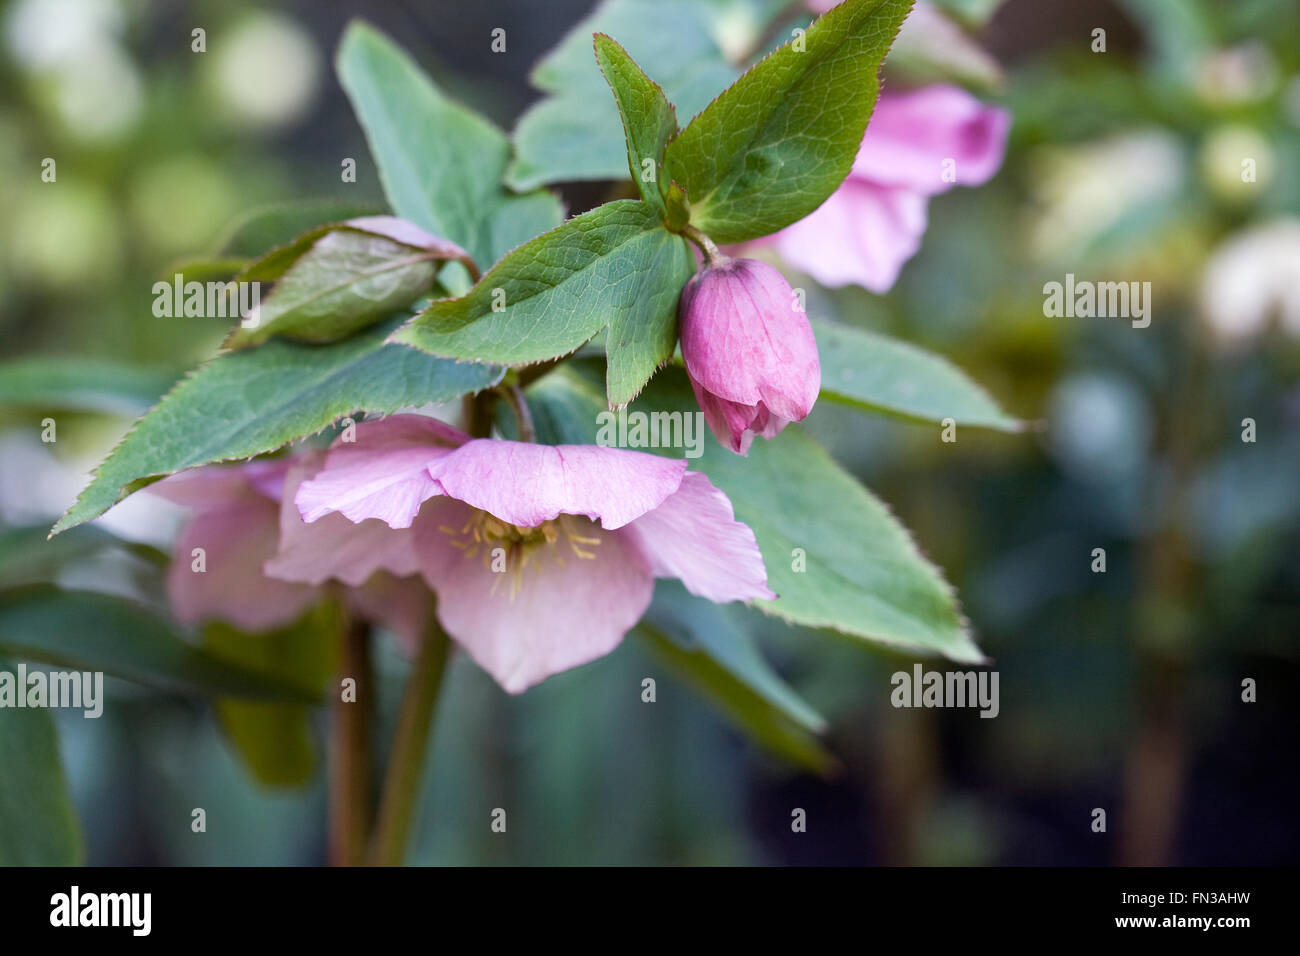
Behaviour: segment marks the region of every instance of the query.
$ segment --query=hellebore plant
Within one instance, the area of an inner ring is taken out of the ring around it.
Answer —
[[[616,199],[564,221],[557,197],[536,183],[538,136],[568,150],[569,119],[548,127],[546,102],[521,120],[514,144],[484,119],[446,98],[389,39],[354,23],[341,42],[337,69],[369,141],[393,215],[309,222],[242,266],[235,280],[271,284],[257,316],[245,317],[219,354],[177,385],[115,448],[54,532],[88,521],[140,486],[194,510],[178,539],[167,586],[174,615],[216,652],[211,622],[241,631],[269,657],[315,609],[338,608],[337,623],[308,630],[339,662],[338,681],[314,688],[332,703],[331,854],[337,863],[402,861],[444,666],[453,641],[511,694],[612,652],[630,633],[772,751],[819,771],[831,766],[816,717],[746,643],[748,602],[800,629],[810,647],[827,628],[865,642],[970,662],[983,661],[950,588],[885,507],[796,427],[819,398],[914,421],[1014,429],[1019,426],[955,368],[912,347],[804,313],[805,289],[793,289],[774,265],[717,251],[765,241],[824,281],[889,282],[920,236],[915,204],[943,189],[941,153],[956,156],[958,183],[982,182],[997,167],[1005,125],[957,90],[923,90],[877,104],[878,73],[911,0],[845,0],[754,64],[682,127],[665,93],[600,26],[646,18],[641,42],[653,67],[669,48],[652,5],[609,0],[538,68],[538,82],[623,126],[627,169],[638,198]],[[414,660],[378,808],[369,806],[370,628],[393,632]],[[595,444],[601,414],[633,403],[653,415],[703,414],[718,441],[689,469],[676,448],[655,454]],[[883,213],[858,220],[861,190],[888,191],[876,207],[906,209],[908,252]],[[611,123],[589,145],[597,156],[617,134]],[[460,428],[433,416],[460,401]],[[720,643],[719,621],[736,635]]]

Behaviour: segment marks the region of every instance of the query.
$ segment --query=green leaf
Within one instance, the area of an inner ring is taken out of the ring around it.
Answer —
[[[224,660],[184,642],[170,624],[142,606],[121,597],[86,591],[65,591],[50,586],[41,585],[0,592],[0,650],[9,655],[80,670],[101,671],[142,684],[183,693],[313,703],[319,701],[319,690],[291,677],[273,677]]]
[[[758,63],[700,113],[666,149],[665,175],[681,184],[690,199],[693,223],[720,244],[738,242],[773,233],[810,214],[837,189],[851,169],[877,98],[879,68],[913,0],[846,0],[816,20],[808,30]]]
[[[532,83],[547,95],[522,114],[514,130],[515,158],[506,179],[516,189],[530,189],[546,183],[598,179],[622,179],[626,168],[626,152],[618,138],[619,110],[606,94],[605,83],[592,55],[592,33],[603,33],[617,39],[649,74],[661,80],[666,98],[677,105],[678,115],[691,117],[740,74],[739,64],[751,58],[763,33],[779,11],[788,6],[787,0],[605,0],[533,68]]]
[[[919,551],[909,535],[884,504],[837,465],[821,447],[794,428],[788,428],[773,440],[756,442],[747,460],[710,444],[702,469],[733,501],[738,519],[753,527],[767,566],[769,587],[781,597],[766,607],[784,620],[810,627],[829,627],[846,634],[915,651],[941,654],[955,661],[975,663],[985,660],[971,637],[952,590],[940,573]],[[806,557],[806,570],[795,570],[800,549]]]
[[[0,407],[36,408],[42,411],[86,411],[138,415],[156,401],[170,383],[170,377],[157,372],[102,360],[72,357],[39,356],[22,358],[0,363]]]
[[[821,398],[915,421],[939,423],[951,417],[957,424],[991,428],[1010,432],[1023,431],[1024,423],[1006,414],[982,388],[945,359],[902,341],[830,322],[816,321],[811,323],[817,340],[822,370]]]
[[[655,599],[645,621],[637,628],[658,654],[691,685],[719,708],[740,730],[777,755],[819,773],[827,773],[838,764],[817,738],[825,729],[825,720],[772,670],[742,626],[736,609],[690,595],[677,581],[662,581],[657,584]]]
[[[500,368],[440,360],[402,346],[384,343],[401,318],[375,326],[344,341],[324,346],[308,346],[273,340],[256,349],[219,355],[176,385],[153,410],[140,420],[97,470],[94,479],[53,529],[54,534],[92,519],[144,484],[182,469],[215,462],[244,459],[269,452],[326,428],[340,417],[357,412],[390,413],[402,407],[445,401],[491,386],[501,378]]]
[[[573,352],[607,326],[607,391],[609,404],[617,406],[630,402],[659,367],[671,358],[676,341],[676,308],[681,289],[695,269],[695,259],[685,239],[663,230],[652,208],[639,200],[622,200],[603,205],[520,247],[491,269],[465,297],[436,301],[392,338],[441,357],[516,365],[545,361]]]
[[[467,249],[475,261],[483,264],[495,262],[522,239],[507,223],[519,211],[534,221],[540,209],[545,209],[548,224],[533,235],[559,222],[563,214],[557,200],[545,193],[515,197],[501,187],[511,149],[504,134],[481,116],[447,98],[399,47],[368,25],[354,21],[348,28],[340,44],[335,67],[365,132],[388,200],[396,214]]]
[[[270,633],[246,634],[219,622],[204,628],[204,646],[215,655],[265,675],[322,689],[335,671],[343,616],[336,604],[326,601],[289,627]],[[310,781],[318,764],[317,750],[311,730],[311,707],[300,704],[224,699],[215,702],[222,728],[258,781],[269,786],[298,786]]]
[[[86,525],[75,532],[49,540],[48,524],[19,526],[0,526],[0,589],[52,581],[64,567],[77,561],[97,556],[110,549],[131,554],[160,568],[170,562],[170,556],[153,546],[120,539],[100,526]]]
[[[753,528],[767,568],[769,588],[779,595],[778,600],[755,602],[763,610],[797,625],[830,629],[873,642],[972,663],[983,661],[952,591],[937,568],[921,554],[908,533],[879,500],[847,473],[816,443],[791,425],[774,439],[755,441],[747,458],[729,452],[708,436],[701,457],[691,463],[692,470],[702,471],[731,499],[737,519]],[[581,363],[570,363],[529,386],[528,394],[541,439],[551,442],[595,442],[600,394]],[[689,414],[698,411],[683,371],[674,367],[658,377],[629,412],[650,409]]]
[[[595,34],[594,41],[596,59],[614,95],[625,131],[629,172],[644,200],[652,206],[662,219],[666,216],[665,194],[667,183],[662,191],[659,182],[659,172],[663,164],[664,150],[669,139],[679,131],[674,107],[666,98],[661,87],[648,77],[617,42],[605,34]],[[647,171],[652,178],[646,180]]]
[[[81,831],[67,787],[60,759],[58,736],[50,710],[44,708],[24,709],[5,707],[0,710],[0,811],[0,866],[72,866],[81,864],[84,854]],[[0,671],[15,672],[12,665],[0,658]]]
[[[275,335],[319,344],[340,339],[374,322],[432,290],[444,261],[455,260],[474,267],[466,252],[453,243],[428,235],[395,217],[365,217],[318,228],[269,253],[238,276],[240,282],[276,282],[273,289],[257,310],[257,326],[235,328],[224,344],[235,349],[258,344]]]

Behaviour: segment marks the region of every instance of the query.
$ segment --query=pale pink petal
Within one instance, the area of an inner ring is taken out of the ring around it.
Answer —
[[[328,579],[336,579],[353,586],[362,585],[376,570],[385,570],[402,577],[418,572],[410,530],[397,530],[375,518],[355,523],[340,514],[328,514],[309,525],[303,521],[296,503],[301,484],[321,466],[319,452],[295,463],[286,476],[284,497],[279,510],[279,548],[264,565],[265,573],[280,579],[318,584]]]
[[[224,621],[244,631],[263,632],[285,626],[298,619],[319,596],[316,588],[266,577],[262,572],[262,564],[275,553],[278,541],[277,504],[263,497],[252,497],[232,505],[204,510],[184,526],[175,543],[175,556],[167,575],[167,592],[176,619],[187,625],[210,620]],[[202,549],[202,570],[196,570],[195,549]]]
[[[958,87],[939,84],[900,94],[881,95],[876,105],[851,174],[851,179],[864,179],[880,185],[907,188],[925,195],[940,193],[956,185],[979,186],[991,178],[1002,165],[1011,115],[1004,109],[987,106]],[[945,177],[945,164],[951,159],[951,174]]]
[[[449,240],[435,236],[409,221],[394,216],[370,216],[356,218],[346,221],[345,225],[374,234],[386,237],[403,244],[432,252],[441,258],[467,260],[469,255],[459,246]]]
[[[346,590],[345,600],[354,614],[364,619],[377,623],[391,631],[397,636],[404,652],[413,656],[424,638],[433,606],[433,598],[428,586],[420,576],[396,577],[383,572],[375,573],[364,585]]]
[[[919,250],[926,223],[926,198],[906,189],[892,189],[851,178],[815,212],[772,237],[780,253],[787,262],[829,287],[858,284],[880,294],[894,285],[903,264]]]
[[[330,512],[339,512],[354,523],[377,518],[393,528],[408,528],[425,500],[442,492],[426,472],[429,463],[469,439],[463,433],[435,419],[417,415],[397,415],[356,425],[355,442],[336,441],[329,451],[323,468],[315,477],[303,483],[294,499],[305,521],[314,522]]]
[[[441,499],[431,503],[413,529],[425,574],[438,595],[436,614],[444,628],[507,692],[518,693],[552,675],[588,662],[612,651],[641,617],[650,603],[654,580],[633,545],[581,518],[563,519],[584,536],[600,541],[579,546],[593,557],[582,558],[575,554],[562,536],[555,544],[538,547],[521,568],[492,571],[490,550],[471,555],[453,545],[453,536],[441,528],[458,529],[474,514],[469,507]]]
[[[427,472],[446,494],[487,512],[508,523],[532,528],[561,514],[582,515],[601,522],[605,529],[615,529],[655,508],[678,487],[688,463],[651,454],[601,446],[551,446],[500,440],[476,439],[431,463]]]
[[[228,507],[237,500],[250,496],[260,496],[278,501],[283,480],[290,463],[289,459],[271,459],[245,463],[203,466],[182,471],[149,485],[147,490],[176,504],[199,510]]]
[[[687,473],[677,491],[658,508],[644,515],[617,533],[632,541],[647,560],[655,577],[678,577],[692,593],[719,603],[738,600],[773,599],[777,596],[768,589],[765,566],[752,529],[747,525],[735,520],[731,501],[701,473]]]

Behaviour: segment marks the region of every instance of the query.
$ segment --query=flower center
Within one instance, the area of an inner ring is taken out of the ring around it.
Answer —
[[[463,527],[457,529],[441,525],[439,530],[449,535],[453,546],[463,551],[469,560],[481,555],[485,568],[510,579],[510,597],[512,601],[522,586],[522,576],[526,567],[539,567],[547,560],[553,560],[561,566],[565,565],[569,554],[581,560],[592,560],[598,556],[593,550],[602,540],[592,532],[595,524],[583,516],[563,515],[531,527],[507,523],[484,511],[476,510]],[[495,580],[490,593],[495,594],[500,581]]]

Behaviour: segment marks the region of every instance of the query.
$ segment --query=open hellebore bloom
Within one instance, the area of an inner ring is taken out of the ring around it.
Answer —
[[[291,624],[324,595],[320,585],[331,576],[344,582],[343,597],[354,614],[389,627],[410,647],[421,638],[430,600],[426,586],[415,576],[415,558],[405,537],[375,521],[361,529],[339,516],[308,528],[291,504],[299,482],[319,468],[324,455],[317,453],[298,457],[233,465],[213,465],[180,472],[150,486],[150,491],[196,512],[180,531],[167,580],[168,600],[177,619],[188,625],[217,619],[249,632],[268,632]],[[270,566],[279,553],[311,550],[334,561],[326,574],[302,580],[278,579]]]
[[[309,528],[322,521],[346,519],[362,527],[380,522],[408,537],[419,569],[437,593],[437,614],[446,631],[509,692],[517,693],[555,673],[583,664],[611,651],[649,607],[655,577],[677,576],[692,592],[718,602],[775,597],[766,586],[766,571],[751,528],[735,520],[730,502],[703,474],[686,473],[686,461],[600,446],[549,446],[469,437],[436,420],[416,415],[399,415],[358,425],[355,443],[335,443],[321,471],[298,487],[295,502]],[[337,557],[314,549],[290,549],[272,563],[276,574],[307,579],[337,573]],[[357,550],[354,561],[387,563],[386,557]],[[375,538],[371,548],[380,552],[393,543]]]
[[[960,88],[939,84],[904,93],[880,95],[849,177],[822,206],[805,218],[754,245],[774,245],[784,260],[831,288],[855,283],[880,294],[892,287],[904,263],[918,251],[926,227],[928,198],[958,185],[979,186],[989,180],[1002,164],[1011,115],[1004,109],[987,107]]]
[[[811,410],[820,389],[820,366],[816,343],[801,301],[775,267],[756,260],[721,257],[691,278],[680,296],[679,319],[681,346],[686,369],[702,412],[720,443],[741,455],[747,453],[755,434],[771,439],[789,422],[803,420]]]

